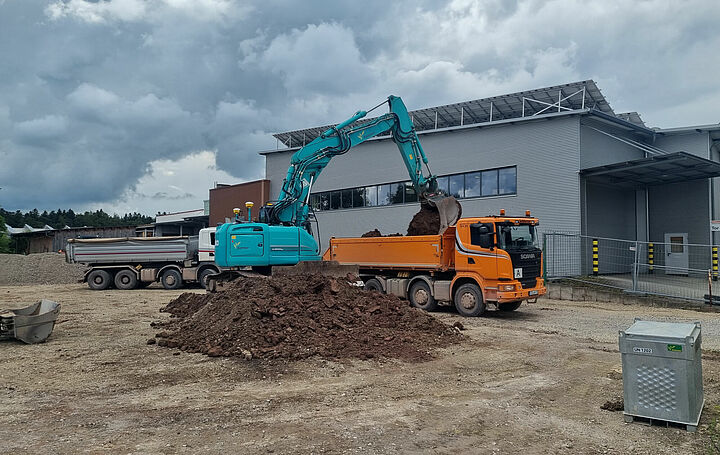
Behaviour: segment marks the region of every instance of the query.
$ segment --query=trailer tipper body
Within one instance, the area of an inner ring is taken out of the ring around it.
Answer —
[[[439,235],[352,238],[332,238],[323,259],[357,265],[366,288],[398,295],[408,299],[415,306],[431,311],[437,308],[439,302],[454,303],[459,313],[465,316],[477,316],[483,313],[489,304],[503,311],[515,311],[523,301],[534,299],[547,292],[542,277],[542,252],[536,245],[535,227],[539,224],[537,218],[521,217],[489,216],[490,217],[463,218]]]
[[[90,288],[96,290],[103,290],[113,285],[117,288],[127,290],[145,286],[159,280],[166,289],[178,289],[186,282],[198,282],[205,287],[207,275],[217,274],[221,269],[214,263],[214,246],[215,228],[200,229],[199,236],[169,237],[145,237],[72,239],[68,240],[66,251],[66,262],[86,264],[89,268],[84,277]]]

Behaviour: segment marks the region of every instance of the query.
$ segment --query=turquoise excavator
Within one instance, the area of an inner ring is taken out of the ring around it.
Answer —
[[[270,274],[272,266],[294,265],[306,261],[320,261],[322,254],[318,240],[314,237],[312,225],[315,218],[309,203],[312,186],[333,157],[347,153],[352,147],[389,131],[400,152],[415,191],[419,196],[421,203],[438,211],[440,216],[441,231],[458,220],[461,214],[460,205],[454,198],[438,193],[437,177],[430,172],[427,159],[405,105],[400,97],[390,96],[386,100],[368,111],[360,111],[345,121],[329,129],[300,149],[292,157],[288,171],[277,199],[260,208],[258,215],[259,222],[237,222],[222,224],[216,230],[215,263],[226,271],[211,278],[217,280],[233,277],[233,271],[250,268],[262,274]],[[390,112],[362,122],[368,113],[386,104]]]

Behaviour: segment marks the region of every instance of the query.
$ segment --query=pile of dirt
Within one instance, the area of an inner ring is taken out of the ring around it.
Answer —
[[[86,267],[76,264],[69,264],[65,262],[65,255],[56,253],[38,253],[28,255],[6,254],[0,254],[0,285],[56,284],[67,284],[76,283],[82,279]]]
[[[465,339],[458,330],[437,320],[423,311],[410,307],[408,302],[393,296],[364,290],[351,284],[347,279],[336,279],[317,274],[300,276],[275,276],[267,278],[238,278],[225,291],[213,294],[184,294],[161,309],[177,317],[163,324],[165,330],[156,335],[158,345],[216,356],[238,356],[246,358],[273,359],[279,358],[295,360],[316,356],[332,359],[398,358],[409,361],[424,361],[432,358],[432,350],[460,342]]]
[[[361,237],[367,238],[372,237],[398,237],[403,236],[403,235],[399,233],[389,234],[384,235],[376,228],[361,235]]]
[[[421,210],[415,214],[408,227],[407,236],[428,235],[435,235],[439,232],[441,224],[440,215],[438,211],[429,205],[421,204]]]

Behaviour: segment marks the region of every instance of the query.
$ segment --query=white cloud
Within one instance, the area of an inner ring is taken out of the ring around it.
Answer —
[[[202,208],[204,200],[208,199],[208,191],[217,183],[238,183],[236,179],[216,167],[215,152],[211,151],[201,151],[187,156],[178,160],[158,160],[150,162],[148,172],[130,189],[126,190],[119,199],[110,204],[97,202],[87,205],[82,209],[93,210],[101,208],[110,213],[124,214],[130,212],[138,212],[152,215],[156,213],[165,211],[170,212]]]
[[[105,206],[165,211],[158,205],[179,206],[202,192],[198,187],[186,188],[187,169],[206,161],[230,183],[262,177],[265,162],[256,152],[276,147],[272,133],[339,122],[393,94],[402,97],[410,108],[419,108],[593,78],[617,112],[637,110],[649,125],[666,127],[718,122],[720,60],[714,57],[720,47],[720,2],[709,0],[667,1],[499,0],[304,2],[281,0],[137,0],[0,2],[0,139],[2,206],[12,209]],[[200,150],[214,150],[213,159],[197,158]],[[206,192],[213,182],[199,179]]]

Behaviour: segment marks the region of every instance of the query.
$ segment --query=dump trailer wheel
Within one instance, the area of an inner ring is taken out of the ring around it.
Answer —
[[[454,297],[454,304],[459,314],[466,317],[473,317],[480,316],[485,311],[486,306],[483,300],[482,292],[476,284],[472,283],[467,283],[460,286],[456,291]]]
[[[218,273],[217,271],[211,268],[206,268],[201,271],[198,276],[197,279],[198,282],[202,288],[207,290],[208,285],[207,280],[208,275],[213,275]]]
[[[412,305],[426,311],[435,311],[438,309],[438,305],[434,297],[428,284],[422,280],[418,280],[411,285],[409,292],[408,297]]]
[[[98,269],[90,272],[87,277],[87,282],[89,287],[94,290],[104,290],[109,288],[112,280],[110,273],[105,270]]]
[[[174,269],[167,269],[163,274],[161,278],[161,282],[163,286],[166,290],[170,290],[179,289],[183,283],[181,273]]]
[[[511,312],[516,310],[521,306],[522,302],[523,301],[518,301],[520,302],[507,302],[498,304],[498,308],[500,311],[507,312]]]
[[[119,270],[115,276],[114,282],[117,289],[126,290],[136,289],[138,282],[136,274],[130,270]]]
[[[364,285],[364,290],[369,291],[376,291],[381,293],[385,293],[384,292],[381,282],[375,278],[370,278],[372,279],[367,280]]]

